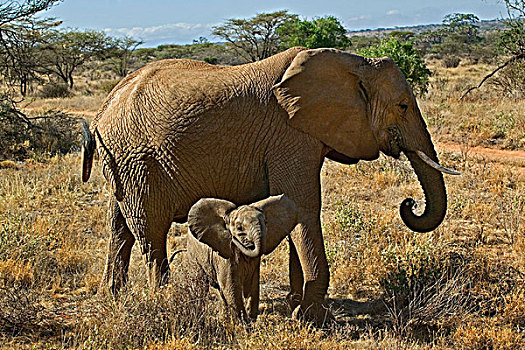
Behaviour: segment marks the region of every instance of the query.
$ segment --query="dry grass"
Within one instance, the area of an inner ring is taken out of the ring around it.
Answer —
[[[485,160],[471,156],[467,148],[474,145],[524,149],[523,101],[500,97],[485,89],[473,93],[465,103],[456,100],[468,85],[475,83],[490,68],[483,66],[462,66],[446,69],[436,64],[432,92],[421,102],[435,140],[463,145],[465,150],[452,152],[439,146],[441,162],[464,172],[460,177],[446,177],[449,196],[449,210],[445,221],[436,231],[426,234],[412,233],[401,223],[397,207],[405,196],[423,197],[408,161],[383,158],[347,167],[327,160],[322,172],[323,211],[322,221],[331,274],[329,298],[337,322],[322,329],[291,320],[285,299],[288,282],[287,244],[283,244],[262,262],[261,317],[248,328],[236,325],[222,311],[216,294],[202,295],[190,284],[178,257],[171,285],[151,292],[144,281],[144,268],[138,249],[134,249],[130,271],[130,285],[117,300],[96,293],[103,269],[107,239],[105,224],[108,194],[98,166],[89,183],[82,183],[79,174],[79,156],[75,154],[48,159],[44,162],[5,162],[0,165],[0,343],[5,348],[87,348],[205,349],[209,348],[268,349],[514,349],[524,348],[525,306],[525,239],[524,234],[525,180],[522,169],[504,160]],[[83,103],[81,96],[63,100],[35,101],[32,106],[52,105],[56,108],[95,110],[95,98]],[[172,251],[183,245],[184,226],[174,225],[170,233],[168,247]]]
[[[433,62],[431,68],[433,73],[430,93],[420,102],[423,113],[426,117],[434,139],[440,142],[449,142],[464,145],[468,147],[481,146],[511,149],[523,149],[525,145],[525,116],[522,112],[525,108],[525,100],[509,97],[502,98],[501,94],[489,83],[485,84],[481,89],[472,91],[462,102],[457,101],[468,88],[479,84],[483,76],[491,72],[494,67],[485,65],[461,65],[456,68],[444,68],[437,62]]]
[[[49,98],[45,99],[33,98],[27,99],[21,107],[26,111],[30,112],[30,114],[42,114],[52,110],[61,110],[66,112],[70,111],[85,112],[85,115],[89,116],[96,112],[102,103],[106,94],[98,93],[93,95],[77,95],[66,98]]]

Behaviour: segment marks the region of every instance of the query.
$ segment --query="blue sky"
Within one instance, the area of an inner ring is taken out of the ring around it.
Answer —
[[[63,26],[69,28],[104,30],[110,35],[117,36],[128,35],[144,41],[144,47],[152,47],[165,43],[186,44],[202,36],[207,37],[211,42],[219,39],[211,36],[211,27],[222,23],[229,18],[247,18],[262,12],[269,12],[284,9],[308,18],[330,15],[337,16],[348,30],[371,29],[375,28],[440,23],[445,15],[456,12],[476,14],[480,19],[491,19],[505,17],[506,13],[502,0],[418,0],[394,1],[383,0],[375,1],[367,0],[269,0],[261,1],[221,0],[65,0],[50,10],[41,14],[42,17],[54,17],[63,20]]]

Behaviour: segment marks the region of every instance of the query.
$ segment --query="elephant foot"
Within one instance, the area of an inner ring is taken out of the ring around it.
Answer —
[[[334,317],[329,307],[324,303],[315,302],[310,304],[306,304],[303,302],[295,308],[292,314],[292,318],[297,320],[301,320],[313,323],[316,327],[322,327],[327,325],[334,321]]]

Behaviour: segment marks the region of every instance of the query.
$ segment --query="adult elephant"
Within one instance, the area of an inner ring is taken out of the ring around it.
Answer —
[[[320,171],[325,157],[345,163],[376,159],[380,151],[397,159],[403,151],[410,161],[424,190],[426,205],[424,213],[417,217],[412,211],[414,200],[406,198],[401,207],[401,218],[410,229],[421,232],[434,230],[443,220],[447,208],[446,190],[435,150],[415,99],[401,71],[389,58],[369,59],[332,49],[315,49],[293,48],[262,61],[233,67],[215,66],[192,60],[165,60],[152,63],[128,76],[113,89],[85,135],[83,155],[83,180],[88,181],[96,143],[103,166],[103,173],[114,193],[110,206],[111,236],[104,280],[114,293],[126,282],[131,249],[137,238],[149,270],[151,282],[163,284],[169,272],[166,256],[166,236],[172,222],[185,222],[190,207],[202,197],[224,198],[241,205],[283,193],[298,205],[298,223],[291,234],[289,263],[291,287],[290,300],[296,314],[315,319],[324,316],[323,301],[330,281],[320,224]]]

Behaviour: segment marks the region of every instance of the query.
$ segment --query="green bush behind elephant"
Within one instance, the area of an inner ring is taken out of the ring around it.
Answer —
[[[289,268],[291,288],[289,299],[295,315],[319,320],[325,317],[324,299],[330,281],[320,222],[320,171],[326,157],[345,163],[376,159],[380,151],[397,159],[402,151],[408,157],[424,190],[426,203],[424,214],[418,216],[413,213],[414,200],[408,199],[401,204],[401,217],[410,229],[423,232],[435,229],[444,220],[447,204],[445,185],[434,147],[414,97],[400,69],[389,58],[369,59],[332,49],[315,49],[293,48],[262,61],[238,66],[225,67],[189,60],[165,60],[152,63],[129,75],[112,90],[85,135],[83,158],[83,179],[88,180],[96,143],[104,174],[114,194],[110,204],[110,221],[111,235],[104,281],[114,293],[126,282],[131,248],[138,239],[153,284],[164,283],[169,273],[166,255],[166,236],[172,222],[184,222],[193,203],[204,197],[221,198],[240,204],[251,203],[269,196],[283,193],[297,204],[297,224],[291,235]]]

